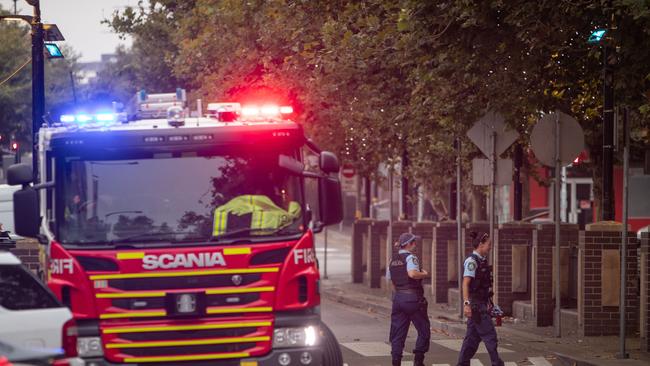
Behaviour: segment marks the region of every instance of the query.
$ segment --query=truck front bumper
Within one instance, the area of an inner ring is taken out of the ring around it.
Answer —
[[[74,363],[74,366],[166,366],[178,366],[182,365],[193,366],[205,365],[242,366],[324,366],[322,360],[322,350],[317,347],[274,349],[268,354],[262,357],[237,360],[195,361],[177,362],[171,363],[161,362],[141,364],[133,363],[111,363],[102,358],[92,359],[85,359],[80,363]]]

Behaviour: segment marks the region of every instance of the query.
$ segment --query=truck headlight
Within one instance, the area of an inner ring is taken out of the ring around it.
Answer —
[[[102,346],[100,337],[79,337],[77,340],[77,349],[79,357],[94,357],[103,356]]]
[[[317,328],[314,326],[306,326],[308,327],[284,328],[276,328],[274,331],[273,344],[273,348],[301,347],[310,346],[315,346],[318,342]]]

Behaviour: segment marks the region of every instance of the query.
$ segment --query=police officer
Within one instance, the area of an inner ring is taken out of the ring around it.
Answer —
[[[391,344],[392,366],[400,365],[403,351],[410,323],[414,324],[418,334],[415,348],[413,352],[415,356],[414,361],[414,366],[424,366],[424,354],[429,350],[430,338],[430,323],[427,312],[428,305],[424,295],[422,280],[430,275],[425,271],[421,270],[418,259],[413,253],[419,237],[409,233],[402,233],[395,246],[399,248],[398,253],[394,254],[387,270],[387,275],[392,281],[394,289],[391,317],[390,340]]]
[[[503,366],[504,362],[500,358],[497,349],[497,334],[491,318],[492,296],[492,269],[487,260],[491,247],[491,241],[487,233],[479,234],[473,231],[470,235],[474,249],[472,254],[464,261],[464,275],[462,287],[464,302],[463,306],[464,314],[468,318],[466,335],[462,345],[458,361],[458,366],[469,366],[472,358],[475,354],[481,341],[483,341],[489,354],[492,366]]]

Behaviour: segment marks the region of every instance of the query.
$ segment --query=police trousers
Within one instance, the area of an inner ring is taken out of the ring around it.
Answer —
[[[461,349],[457,366],[469,366],[471,360],[475,354],[481,341],[483,341],[490,357],[492,366],[503,366],[504,362],[501,360],[497,350],[498,343],[497,334],[490,315],[488,313],[486,304],[481,304],[472,307],[472,317],[467,322],[467,331]]]
[[[401,360],[402,355],[410,323],[412,322],[418,334],[415,347],[413,351],[414,354],[424,354],[429,350],[431,333],[430,324],[427,312],[428,304],[426,298],[413,293],[396,292],[393,297],[390,333],[389,339],[391,343],[391,353],[393,360]]]

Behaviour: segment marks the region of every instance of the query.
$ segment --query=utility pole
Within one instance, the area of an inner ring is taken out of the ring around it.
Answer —
[[[613,139],[614,131],[614,100],[613,77],[613,67],[610,63],[609,58],[613,51],[606,40],[603,50],[603,72],[604,86],[603,92],[604,96],[603,113],[603,161],[602,214],[602,220],[614,220],[615,216],[614,209],[613,180],[613,155],[614,143]]]
[[[32,169],[34,182],[39,182],[38,161],[37,151],[39,130],[42,123],[45,108],[44,81],[44,56],[43,52],[44,42],[43,25],[41,21],[41,17],[40,4],[39,0],[27,0],[28,3],[33,6],[34,12],[31,23],[32,27]]]
[[[402,210],[401,215],[404,220],[409,220],[412,215],[411,203],[409,199],[410,190],[409,189],[409,181],[406,175],[408,169],[409,163],[408,153],[405,147],[402,155],[401,174]]]
[[[523,149],[521,144],[517,143],[515,146],[514,155],[514,175],[513,179],[514,189],[514,221],[522,221],[522,204],[523,198],[522,191],[521,174],[521,170],[523,163]]]

